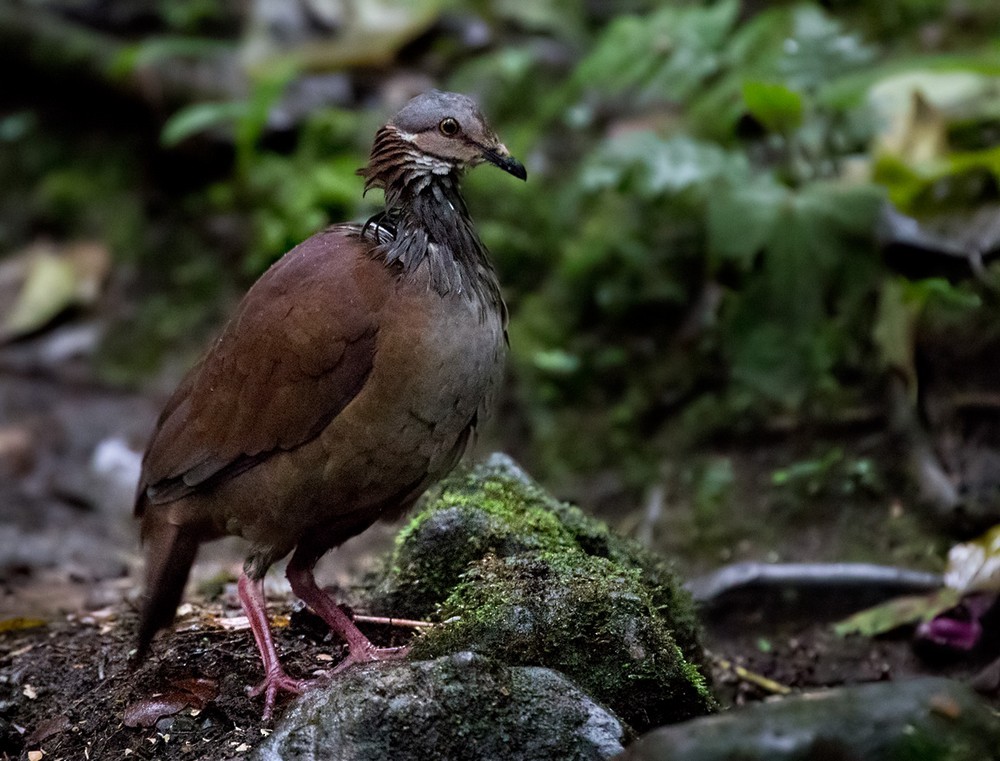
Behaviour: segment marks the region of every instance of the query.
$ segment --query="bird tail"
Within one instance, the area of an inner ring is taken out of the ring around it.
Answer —
[[[143,542],[148,546],[145,591],[142,602],[137,651],[133,662],[138,665],[147,654],[153,637],[158,630],[171,624],[180,601],[199,546],[198,538],[194,533],[164,519],[158,519],[151,513],[145,516],[142,534]]]

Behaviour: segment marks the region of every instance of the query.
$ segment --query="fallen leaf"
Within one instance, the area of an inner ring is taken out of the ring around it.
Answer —
[[[914,90],[911,96],[909,108],[897,121],[890,130],[881,136],[880,149],[891,155],[896,156],[909,164],[926,163],[942,157],[947,153],[947,122],[944,114],[930,102],[920,90]]]
[[[199,710],[203,709],[208,702],[215,698],[218,693],[218,688],[215,680],[204,678],[187,678],[177,681],[176,686],[177,688],[188,693],[191,698],[190,703],[191,707]]]
[[[836,624],[834,630],[840,637],[858,633],[863,636],[875,636],[892,630],[898,627],[932,619],[937,615],[953,607],[958,603],[960,596],[955,590],[946,587],[927,595],[910,595],[897,598],[854,614]]]
[[[47,625],[46,621],[42,619],[27,617],[15,617],[6,619],[0,620],[0,633],[32,629],[42,627]]]
[[[245,616],[235,616],[231,617],[217,617],[214,622],[220,628],[231,631],[238,631],[245,630],[250,628],[249,619]]]
[[[171,690],[132,703],[124,711],[123,722],[128,727],[153,727],[160,718],[173,715],[188,707],[200,710],[217,695],[217,684],[214,680],[203,678],[186,678],[176,682]]]
[[[72,724],[66,715],[59,715],[44,721],[37,725],[32,733],[26,739],[25,744],[29,746],[39,744],[49,737],[70,728]]]
[[[38,243],[7,259],[0,266],[0,292],[7,295],[0,303],[6,304],[0,311],[0,343],[30,334],[41,329],[69,307],[93,304],[98,298],[110,268],[110,255],[106,247],[97,243],[82,242],[58,247],[48,243]]]
[[[176,692],[156,697],[142,699],[131,704],[126,708],[123,717],[123,723],[129,727],[153,727],[161,717],[172,715],[178,712],[188,705],[186,697]]]

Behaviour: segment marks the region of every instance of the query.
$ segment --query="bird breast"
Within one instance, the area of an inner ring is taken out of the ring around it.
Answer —
[[[345,424],[356,417],[365,421],[364,431],[356,431],[356,442],[366,441],[367,454],[406,464],[397,480],[404,480],[418,470],[439,477],[456,443],[480,411],[487,407],[501,377],[505,344],[500,305],[485,308],[475,292],[439,294],[417,278],[399,283],[395,298],[386,303],[387,312],[381,318],[372,373],[364,389],[342,415]],[[326,440],[342,435],[336,420],[324,433]],[[378,415],[363,414],[363,410],[380,410]]]
[[[325,428],[316,439],[296,449],[270,458],[238,485],[256,505],[254,521],[226,526],[229,533],[238,533],[253,541],[283,548],[294,545],[305,535],[324,537],[318,542],[332,547],[382,517],[393,515],[406,508],[428,485],[448,472],[462,454],[475,420],[487,409],[502,376],[505,342],[501,305],[484,306],[470,293],[441,295],[428,286],[425,272],[419,277],[399,280],[377,319],[379,326],[372,370],[361,391]],[[227,499],[227,504],[239,504],[238,500]]]

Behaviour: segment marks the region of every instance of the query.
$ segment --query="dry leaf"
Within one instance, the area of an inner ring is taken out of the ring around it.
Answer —
[[[82,242],[58,247],[48,243],[38,243],[11,257],[6,258],[0,265],[0,310],[0,343],[27,335],[41,329],[69,307],[93,304],[99,296],[110,269],[110,255],[106,247],[97,243]]]
[[[200,710],[217,695],[217,684],[214,680],[203,678],[187,678],[176,681],[169,691],[136,701],[126,708],[123,718],[124,725],[131,727],[152,727],[161,717],[173,715],[188,707]]]

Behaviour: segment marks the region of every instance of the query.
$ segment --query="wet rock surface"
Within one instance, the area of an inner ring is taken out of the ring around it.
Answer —
[[[1000,726],[991,710],[969,689],[958,682],[937,678],[924,678],[900,682],[875,684],[808,693],[655,730],[633,743],[617,761],[995,761],[1000,758]]]
[[[513,758],[529,761],[548,759],[585,760],[607,759],[621,751],[626,734],[622,723],[609,711],[589,698],[567,678],[549,669],[534,667],[509,667],[466,651],[429,661],[374,664],[355,668],[321,688],[310,692],[289,711],[253,757],[257,761],[360,761],[390,758],[402,761],[436,758],[489,759]]]

